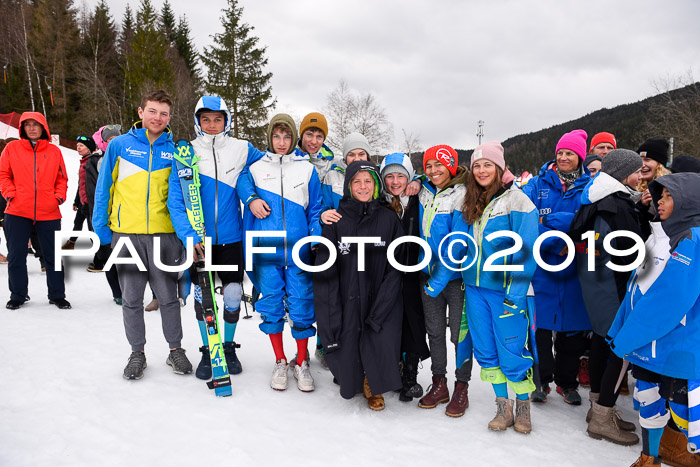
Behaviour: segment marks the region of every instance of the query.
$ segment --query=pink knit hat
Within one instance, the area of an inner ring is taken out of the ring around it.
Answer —
[[[476,161],[483,159],[487,159],[500,167],[503,172],[502,182],[505,184],[509,183],[514,180],[514,176],[506,167],[504,156],[504,149],[500,143],[495,141],[487,142],[481,145],[477,146],[472,154],[470,164],[470,170]]]
[[[561,137],[556,147],[555,154],[561,149],[568,149],[574,152],[584,161],[587,154],[587,147],[586,143],[587,137],[587,133],[583,130],[573,130],[573,131],[565,134]]]
[[[472,154],[470,162],[470,170],[476,161],[482,159],[486,159],[491,161],[501,168],[501,170],[505,171],[505,167],[504,150],[502,146],[499,142],[494,141],[490,142],[487,142],[481,145],[477,146]]]

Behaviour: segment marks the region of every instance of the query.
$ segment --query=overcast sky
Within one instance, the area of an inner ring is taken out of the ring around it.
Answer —
[[[477,120],[485,120],[485,140],[499,140],[555,125],[603,108],[638,101],[656,93],[652,82],[692,72],[696,81],[700,78],[700,2],[695,0],[578,1],[560,0],[421,1],[241,0],[244,20],[254,27],[261,45],[267,46],[268,70],[273,73],[272,90],[278,101],[277,111],[288,112],[298,119],[325,106],[327,96],[343,78],[354,91],[373,94],[385,110],[395,129],[394,150],[402,148],[402,129],[419,137],[423,147],[444,143],[466,150],[477,145]],[[190,1],[170,0],[177,17],[186,14],[199,52],[212,43],[211,35],[222,31],[220,11],[228,5],[225,0]],[[121,22],[127,0],[107,0],[116,21]],[[138,10],[139,0],[129,0],[133,11]],[[98,1],[89,0],[86,5],[93,7]],[[163,4],[158,0],[152,0],[158,8]]]

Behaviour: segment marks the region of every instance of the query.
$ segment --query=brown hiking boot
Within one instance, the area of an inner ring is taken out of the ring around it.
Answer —
[[[513,426],[515,431],[525,434],[529,434],[532,428],[531,424],[530,411],[530,399],[522,400],[516,399],[516,404],[514,425]]]
[[[456,382],[452,398],[447,407],[445,413],[448,416],[457,418],[463,416],[469,405],[468,394],[468,383],[460,382]]]
[[[365,398],[368,400],[368,407],[373,410],[378,411],[382,411],[385,407],[385,403],[384,399],[382,395],[373,395],[370,388],[367,377],[365,377],[363,385],[363,390]]]
[[[628,377],[629,373],[625,371],[622,382],[621,381],[620,395],[630,395],[629,385],[628,381]]]
[[[637,460],[629,467],[644,467],[648,466],[661,465],[661,458],[656,458],[652,456],[645,454],[642,452]]]
[[[625,421],[621,416],[620,411],[616,411],[617,424],[620,429],[624,431],[632,432],[636,432],[636,426],[633,422]],[[590,408],[589,409],[586,416],[586,423],[589,423],[592,417],[592,403],[598,401],[599,397],[599,393],[590,392],[589,395]]]
[[[155,298],[153,298],[151,302],[145,307],[145,311],[149,312],[157,310],[159,308],[159,304],[157,299]]]
[[[615,406],[607,408],[592,400],[592,416],[587,428],[587,432],[590,437],[596,439],[604,439],[623,446],[630,446],[639,443],[639,437],[633,432],[622,431],[618,426]]]
[[[513,411],[513,401],[502,397],[496,397],[497,411],[496,415],[488,424],[488,429],[496,431],[503,431],[514,424]]]
[[[69,239],[62,245],[61,249],[64,250],[74,250],[75,244],[76,243]]]
[[[433,384],[430,386],[426,395],[420,399],[418,406],[427,409],[434,408],[439,404],[448,402],[450,400],[449,391],[446,377],[442,377],[433,375],[432,380]]]
[[[682,432],[671,429],[667,425],[664,429],[659,448],[659,454],[665,464],[677,467],[700,467],[700,454],[693,454],[688,451],[687,446],[688,441],[686,437]]]

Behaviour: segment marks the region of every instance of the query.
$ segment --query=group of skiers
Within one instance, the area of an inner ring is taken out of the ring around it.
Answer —
[[[446,416],[461,417],[469,406],[468,391],[474,357],[480,366],[480,378],[493,386],[497,411],[487,428],[531,433],[530,402],[546,403],[552,382],[568,404],[581,405],[578,376],[581,356],[588,352],[590,383],[589,436],[624,445],[638,444],[635,424],[624,420],[615,405],[630,363],[636,381],[635,400],[639,402],[643,449],[635,465],[700,465],[700,454],[695,453],[700,432],[700,172],[695,157],[678,156],[668,171],[668,142],[648,139],[635,151],[619,148],[612,133],[597,133],[589,146],[583,129],[564,134],[537,176],[520,186],[508,168],[501,143],[489,142],[477,146],[467,164],[460,165],[458,153],[448,145],[433,146],[423,153],[423,175],[417,176],[408,154],[388,154],[379,167],[369,160],[372,149],[363,134],[348,134],[338,157],[324,143],[329,131],[325,116],[315,112],[305,116],[298,128],[291,116],[279,113],[269,121],[266,152],[229,135],[232,118],[222,98],[203,95],[194,112],[195,139],[191,143],[196,154],[204,229],[212,244],[208,251],[193,226],[175,163],[176,148],[168,125],[172,102],[166,91],[146,93],[138,110],[140,119],[125,135],[116,136],[112,125],[98,129],[100,145],[92,137],[78,137],[81,162],[80,201],[88,206],[86,215],[102,246],[95,260],[98,271],[114,247],[121,258],[136,253],[147,269],[142,272],[135,264],[118,264],[110,282],[115,300],[122,305],[126,335],[132,350],[122,377],[140,380],[146,367],[143,300],[147,282],[158,301],[169,354],[166,362],[178,375],[194,372],[182,344],[178,273],[161,270],[155,264],[177,265],[186,260],[184,247],[191,238],[196,262],[207,256],[216,265],[238,265],[237,270],[216,272],[222,285],[224,354],[230,375],[243,371],[234,339],[241,303],[246,232],[286,232],[286,236],[255,236],[252,247],[275,249],[253,255],[250,279],[261,294],[256,306],[276,357],[270,387],[286,390],[290,365],[300,391],[314,391],[307,341],[317,333],[316,356],[331,372],[343,399],[363,393],[373,411],[385,408],[384,392],[398,391],[401,402],[419,398],[418,406],[428,410],[446,402]],[[26,244],[34,224],[46,253],[50,302],[67,309],[61,270],[53,272],[53,233],[61,228],[58,207],[66,198],[67,178],[60,150],[48,143],[48,127],[42,114],[24,113],[20,141],[9,143],[0,157],[0,191],[8,203],[4,225],[8,241],[11,298],[6,308],[17,309],[27,300]],[[195,283],[195,309],[203,343],[196,377],[212,379],[212,365],[202,307],[202,292]],[[447,375],[447,327],[456,357],[454,385],[451,398]],[[421,360],[431,358],[432,385],[424,392],[416,377]],[[281,336],[286,321],[296,342],[296,357],[287,358]],[[405,273],[389,261],[392,256],[404,266],[415,266]],[[300,265],[331,265],[312,273]],[[105,156],[92,158],[98,145]]]

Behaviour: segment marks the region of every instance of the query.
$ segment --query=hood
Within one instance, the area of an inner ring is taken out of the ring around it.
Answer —
[[[142,125],[142,121],[138,121],[133,124],[131,129],[129,130],[129,134],[141,140],[150,145],[150,142],[146,134],[147,130],[144,129]],[[169,124],[164,131],[166,138],[172,140],[172,132]],[[144,130],[143,132],[139,132],[139,130]]]
[[[360,171],[364,170],[369,172],[373,177],[375,181],[375,189],[373,195],[373,199],[377,199],[380,192],[384,189],[378,168],[372,161],[355,161],[348,166],[345,170],[345,177],[343,187],[343,199],[353,199],[350,195],[349,184],[353,177]]]
[[[608,174],[604,172],[600,172],[591,182],[587,184],[583,191],[581,199],[581,204],[592,204],[614,193],[618,192],[626,194],[630,194],[629,190],[620,182],[616,180]]]
[[[463,166],[458,166],[456,170],[456,175],[452,179],[445,187],[444,189],[447,189],[459,184],[466,185],[468,177],[468,170]]]
[[[225,115],[225,125],[222,134],[225,134],[229,132],[231,127],[231,115],[224,100],[220,97],[216,96],[202,96],[198,101],[195,108],[194,117],[194,124],[196,135],[201,136],[207,134],[202,131],[200,124],[200,114],[207,111],[218,112],[223,112]]]
[[[679,173],[660,177],[649,183],[649,189],[654,205],[658,210],[658,203],[664,187],[667,188],[673,198],[674,209],[669,218],[660,223],[669,238],[672,252],[684,238],[689,238],[691,228],[700,226],[700,174],[692,173]]]
[[[19,132],[20,134],[20,139],[29,140],[23,128],[23,123],[24,121],[32,119],[38,122],[43,128],[44,132],[40,138],[45,140],[50,141],[51,137],[48,125],[44,115],[38,112],[25,112],[21,115],[19,124],[20,126]]]
[[[290,128],[292,133],[291,137],[291,141],[297,141],[299,138],[297,130],[296,125],[292,117],[287,114],[281,113],[272,117],[267,130],[267,138],[268,152],[274,152],[272,142],[272,130],[276,123],[284,123]],[[295,152],[295,147],[293,143],[292,143],[287,153],[288,154]]]

